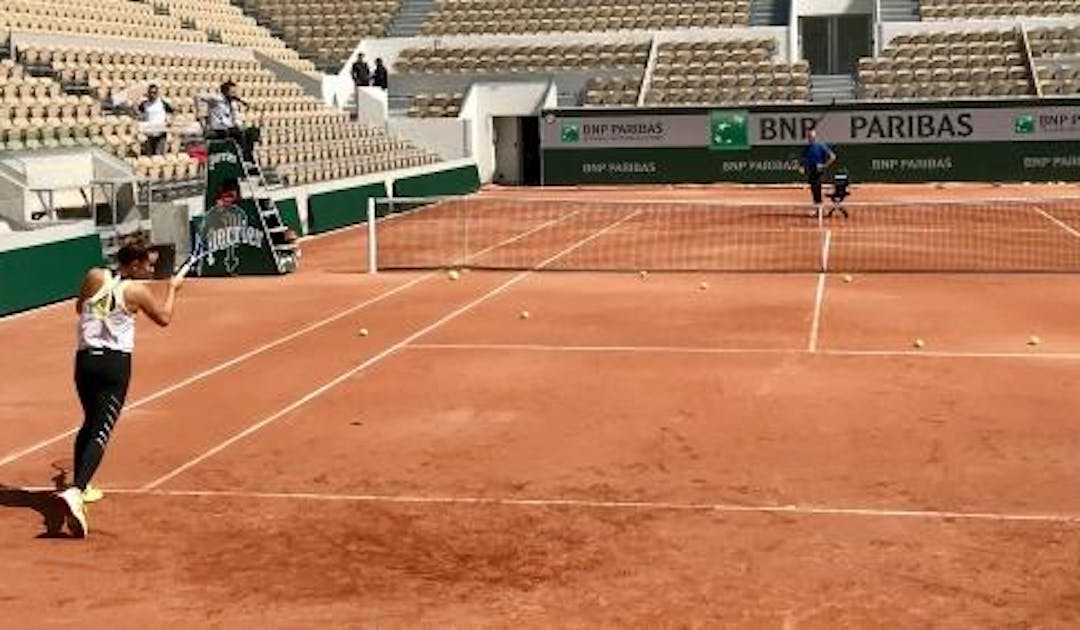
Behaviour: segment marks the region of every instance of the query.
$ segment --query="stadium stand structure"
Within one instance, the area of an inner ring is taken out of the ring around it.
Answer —
[[[1024,1],[1006,0],[920,0],[920,12],[923,19],[954,19],[997,18],[1036,16],[1062,16],[1080,14],[1080,3],[1075,0],[1028,0]]]
[[[804,60],[792,63],[777,61],[774,55],[776,45],[773,39],[759,38],[742,40],[735,39],[712,41],[676,42],[662,44],[659,49],[655,66],[646,100],[646,104],[671,104],[675,105],[705,103],[710,104],[781,101],[806,101],[810,95],[809,65]]]
[[[980,96],[1015,96],[1036,94],[1021,30],[1011,29],[980,31],[945,31],[897,36],[891,40],[881,57],[861,59],[859,65],[859,80],[862,98],[950,98]]]
[[[423,25],[422,33],[428,35],[566,32],[570,31],[651,30],[686,28],[705,28],[748,24],[750,0],[707,0],[645,3],[632,0],[441,0],[436,3],[434,15]]]
[[[1028,34],[1033,62],[1036,72],[1039,94],[1047,96],[1080,94],[1080,26],[1062,26],[1060,27],[1028,29]]]
[[[220,82],[234,80],[252,110],[244,112],[247,121],[264,129],[262,155],[284,184],[304,183],[435,162],[437,157],[377,129],[350,122],[348,113],[325,106],[320,100],[303,93],[298,86],[280,81],[246,52],[234,48],[234,57],[221,58],[222,47],[210,46],[185,53],[111,52],[106,44],[86,46],[29,47],[20,52],[18,65],[8,59],[4,67],[22,75],[24,67],[39,75],[12,80],[4,85],[5,105],[0,107],[1,126],[8,149],[65,146],[100,146],[129,161],[141,179],[155,181],[165,191],[168,184],[188,182],[199,173],[182,148],[200,138],[198,96],[215,92]],[[176,108],[167,156],[142,156],[141,146],[146,138],[140,134],[133,107],[151,82],[160,86],[163,98]],[[287,126],[293,134],[276,132]]]
[[[384,36],[399,9],[399,0],[346,0],[331,3],[321,2],[302,3],[291,0],[243,0],[242,8],[281,37],[293,49],[325,72],[336,73],[343,65],[359,41],[365,38]]]

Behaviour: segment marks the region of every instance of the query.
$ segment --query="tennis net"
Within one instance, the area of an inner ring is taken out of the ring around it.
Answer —
[[[369,223],[369,269],[423,269],[461,267],[504,270],[816,272],[1080,272],[1080,199],[1019,200],[907,203],[845,203],[848,219],[839,214],[817,216],[806,204],[741,204],[643,200],[627,202],[562,199],[515,199],[470,196],[442,198],[381,199],[371,201],[368,213],[379,220]]]

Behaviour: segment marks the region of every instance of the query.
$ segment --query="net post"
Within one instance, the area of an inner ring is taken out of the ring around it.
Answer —
[[[368,241],[368,273],[373,274],[377,273],[377,247],[376,224],[376,200],[374,196],[367,199],[367,219]]]

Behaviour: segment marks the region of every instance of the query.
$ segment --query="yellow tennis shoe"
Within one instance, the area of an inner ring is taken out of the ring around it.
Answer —
[[[97,502],[104,498],[104,494],[103,491],[88,484],[87,487],[82,493],[83,502],[87,504]]]

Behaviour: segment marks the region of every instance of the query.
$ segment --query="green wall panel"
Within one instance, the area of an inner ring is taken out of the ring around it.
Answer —
[[[95,233],[82,237],[0,252],[0,315],[5,315],[70,298],[76,294],[86,271],[103,263],[100,239]]]

